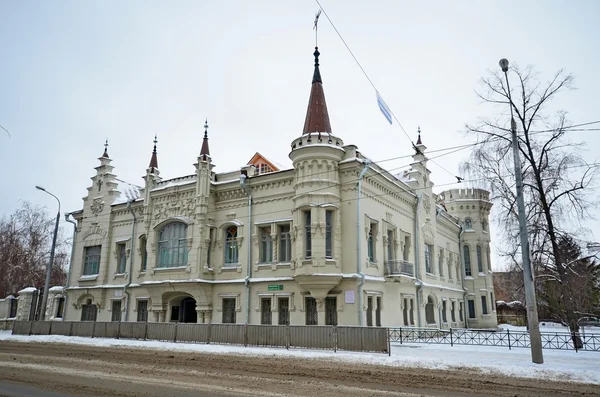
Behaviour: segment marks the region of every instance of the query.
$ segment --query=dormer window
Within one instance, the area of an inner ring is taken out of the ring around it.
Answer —
[[[472,220],[470,218],[466,218],[464,222],[465,228],[465,230],[470,231],[474,230],[473,229],[472,224]]]

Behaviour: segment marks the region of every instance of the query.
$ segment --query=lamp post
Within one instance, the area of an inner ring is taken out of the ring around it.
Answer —
[[[49,286],[51,278],[52,270],[54,259],[56,244],[59,223],[60,217],[60,202],[59,198],[42,187],[36,185],[36,189],[40,190],[50,195],[56,199],[58,203],[58,209],[55,226],[53,239],[50,256],[46,271],[46,276],[43,295],[41,312],[40,315],[40,319],[43,320],[45,319],[45,315],[49,290]]]
[[[498,62],[505,75],[510,106],[511,116],[511,130],[513,155],[516,183],[518,214],[520,230],[521,248],[521,252],[523,264],[524,287],[526,295],[526,303],[532,361],[537,364],[543,364],[543,356],[537,309],[536,295],[534,285],[533,274],[530,261],[530,256],[527,226],[523,193],[523,184],[519,148],[517,138],[517,128],[513,113],[513,105],[507,72],[508,74],[509,61],[503,58]]]

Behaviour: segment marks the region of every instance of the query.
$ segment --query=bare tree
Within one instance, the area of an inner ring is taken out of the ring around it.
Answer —
[[[486,183],[496,204],[495,220],[499,226],[506,249],[501,253],[509,259],[513,265],[521,266],[519,234],[510,128],[509,105],[513,108],[518,127],[518,143],[521,156],[523,184],[532,263],[536,266],[556,273],[556,284],[566,312],[566,321],[573,332],[578,331],[577,318],[574,302],[575,297],[569,283],[569,259],[564,256],[559,246],[560,238],[580,229],[582,220],[590,216],[589,209],[596,204],[591,201],[596,166],[587,163],[580,154],[585,144],[571,141],[569,132],[579,126],[569,124],[565,111],[551,112],[550,103],[560,92],[573,88],[573,77],[562,70],[558,71],[548,82],[542,82],[531,66],[523,69],[513,65],[510,76],[517,76],[516,89],[512,89],[512,103],[503,76],[500,72],[492,73],[481,81],[483,89],[476,94],[485,102],[499,109],[498,117],[480,119],[477,125],[467,125],[467,134],[477,136],[478,144],[467,161],[462,164],[463,171],[472,177]]]
[[[4,297],[10,294],[16,295],[19,290],[25,287],[31,286],[42,288],[44,284],[46,268],[49,260],[51,244],[54,230],[54,218],[49,215],[44,208],[33,206],[25,201],[18,210],[8,218],[0,219],[0,276],[0,297]],[[64,285],[66,278],[67,249],[65,240],[60,238],[62,233],[59,233],[51,281],[52,285]]]

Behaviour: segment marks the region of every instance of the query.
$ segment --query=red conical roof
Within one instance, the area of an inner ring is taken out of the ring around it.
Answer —
[[[319,62],[318,58],[320,54],[317,47],[315,47],[315,67],[313,76],[312,85],[306,117],[303,132],[303,134],[320,133],[330,133],[332,132],[328,113],[325,98],[319,67]]]
[[[157,145],[156,147],[157,142],[157,138],[155,135],[153,152],[152,154],[149,166],[152,170],[158,169],[157,150]]]
[[[207,119],[204,126],[205,130],[203,141],[201,148],[200,156],[201,156],[204,161],[208,157],[210,157],[210,153],[209,149],[207,132],[208,128]]]

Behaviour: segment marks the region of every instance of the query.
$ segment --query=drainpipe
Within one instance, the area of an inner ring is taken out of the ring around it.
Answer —
[[[419,284],[416,290],[416,294],[417,316],[418,327],[422,327],[422,321],[420,309],[421,305],[419,293],[423,291],[423,283],[420,279],[420,271],[419,258],[420,254],[419,241],[419,206],[422,199],[422,194],[417,194],[417,202],[415,206],[415,277],[418,284]]]
[[[250,300],[251,296],[250,291],[250,279],[252,276],[252,246],[251,242],[252,222],[252,200],[251,189],[247,186],[246,181],[248,177],[246,174],[240,174],[240,185],[247,195],[248,197],[248,216],[247,239],[247,247],[248,245],[247,254],[248,255],[247,262],[247,276],[245,280],[246,294],[247,309],[246,316],[246,324],[250,324]]]
[[[359,277],[359,281],[357,290],[358,298],[358,325],[362,327],[363,323],[362,309],[363,303],[362,289],[365,282],[365,277],[362,271],[361,257],[362,253],[361,228],[361,210],[360,210],[362,186],[362,181],[364,176],[368,170],[370,165],[370,160],[366,159],[364,163],[364,167],[358,177],[357,198],[357,272]]]
[[[135,213],[131,207],[133,200],[129,200],[127,204],[127,208],[133,217],[132,233],[131,237],[130,252],[130,262],[128,274],[128,283],[124,286],[123,291],[126,295],[125,316],[125,322],[127,322],[129,317],[129,312],[130,294],[126,289],[131,285],[132,281],[133,265],[134,250],[135,234],[135,228],[137,219]]]
[[[63,321],[66,321],[66,316],[68,305],[68,294],[67,289],[69,288],[73,264],[73,260],[75,248],[75,243],[77,232],[77,223],[69,218],[72,213],[65,213],[65,220],[70,223],[74,225],[73,237],[72,238],[72,248],[70,257],[70,261],[69,270],[67,276],[67,281],[65,289],[65,297],[63,311]]]
[[[463,274],[461,277],[461,284],[463,291],[463,306],[464,310],[463,314],[465,323],[465,328],[469,328],[468,323],[468,315],[467,311],[468,309],[466,304],[467,302],[466,295],[467,297],[467,292],[465,288],[465,283],[464,279],[465,275]],[[462,245],[461,240],[463,232],[464,234],[464,229],[462,225],[459,225],[460,229],[459,236],[458,234],[459,252],[460,268],[463,268]]]

